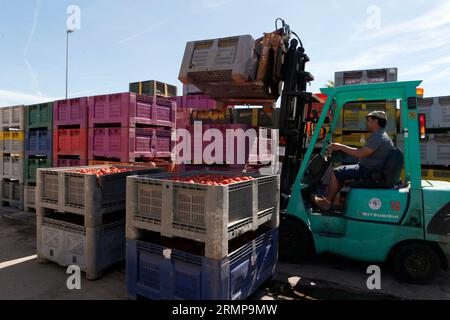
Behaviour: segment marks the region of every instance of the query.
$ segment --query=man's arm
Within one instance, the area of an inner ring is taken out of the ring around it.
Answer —
[[[332,152],[340,151],[345,153],[353,157],[358,158],[360,159],[369,157],[371,155],[376,151],[372,149],[367,147],[364,147],[360,149],[354,148],[344,145],[336,143],[334,143],[329,146],[328,150]]]

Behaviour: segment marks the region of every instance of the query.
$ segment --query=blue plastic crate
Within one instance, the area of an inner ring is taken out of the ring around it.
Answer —
[[[46,156],[51,159],[52,155],[53,146],[52,141],[52,131],[48,130],[34,130],[26,132],[25,143],[25,152],[27,157],[32,156]]]
[[[127,280],[128,294],[131,299],[143,297],[155,300],[242,300],[247,298],[266,281],[274,275],[278,256],[278,229],[274,229],[249,242],[222,260],[214,260],[180,251],[166,248],[162,246],[141,241],[127,240]]]

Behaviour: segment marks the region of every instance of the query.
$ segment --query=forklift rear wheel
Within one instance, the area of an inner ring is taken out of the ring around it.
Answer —
[[[292,218],[286,216],[282,216],[280,226],[280,261],[291,263],[297,263],[303,261],[313,254],[313,245],[310,233],[302,223]]]
[[[438,255],[432,247],[418,243],[403,245],[394,255],[394,270],[398,278],[407,282],[418,284],[425,284],[435,279],[440,271],[440,260]]]

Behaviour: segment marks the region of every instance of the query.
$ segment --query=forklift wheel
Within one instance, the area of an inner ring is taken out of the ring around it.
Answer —
[[[303,261],[313,254],[313,245],[310,233],[309,232],[302,223],[292,218],[286,216],[282,216],[280,226],[280,241],[279,245],[280,249],[280,261],[290,263],[297,263]]]
[[[434,249],[426,245],[418,243],[413,243],[402,246],[395,254],[393,258],[394,270],[398,278],[407,282],[417,284],[425,284],[435,279],[440,271],[440,259]]]

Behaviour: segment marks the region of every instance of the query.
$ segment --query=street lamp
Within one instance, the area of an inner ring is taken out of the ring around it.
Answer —
[[[68,29],[66,33],[67,33],[66,51],[66,101],[68,98],[68,81],[69,63],[69,34],[74,32],[74,30],[70,29]]]

